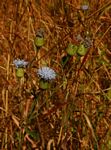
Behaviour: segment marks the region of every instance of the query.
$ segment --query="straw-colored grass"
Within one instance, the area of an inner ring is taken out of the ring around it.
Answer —
[[[31,149],[39,150],[52,150],[50,149],[59,150],[111,150],[111,39],[111,2],[108,0],[93,0],[88,2],[89,9],[85,11],[80,8],[85,2],[81,0],[24,0],[26,1],[20,0],[4,0],[0,2],[0,80],[0,150],[33,150]],[[42,90],[39,85],[40,79],[37,74],[37,70],[43,66],[47,66],[55,70],[57,75],[55,80],[51,81],[51,88],[46,90]],[[86,54],[80,57],[77,54],[69,58],[65,50],[69,43],[79,46],[82,43],[76,37],[81,37],[82,39],[89,38],[91,41],[90,45]],[[17,58],[25,60],[29,62],[28,66],[24,68],[25,74],[21,79],[16,76],[16,68],[12,62]],[[35,45],[34,40],[37,33],[40,29],[44,29],[44,35],[45,43],[38,51]]]

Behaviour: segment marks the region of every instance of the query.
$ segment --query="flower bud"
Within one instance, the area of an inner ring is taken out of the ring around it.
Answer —
[[[16,72],[16,76],[19,78],[25,77],[24,76],[24,69],[22,68],[17,68]]]
[[[85,48],[84,44],[82,44],[78,47],[77,54],[80,56],[84,56],[87,52],[87,48]]]
[[[39,85],[41,89],[45,90],[49,88],[50,87],[50,83],[49,82],[42,79],[41,78]]]
[[[38,47],[40,47],[44,45],[44,37],[39,37],[37,36],[34,41],[35,45]]]
[[[70,43],[66,49],[67,54],[71,56],[75,55],[77,51],[78,47],[77,46]]]

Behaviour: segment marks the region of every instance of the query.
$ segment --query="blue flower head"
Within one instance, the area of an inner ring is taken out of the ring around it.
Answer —
[[[47,80],[51,80],[56,78],[56,74],[54,70],[48,67],[40,67],[42,68],[38,69],[37,73],[42,79]]]
[[[28,62],[23,60],[17,59],[13,61],[13,63],[16,67],[17,68],[22,68],[23,66],[23,68],[27,66],[28,64]]]
[[[85,11],[89,9],[89,5],[85,4],[81,6],[81,9]]]

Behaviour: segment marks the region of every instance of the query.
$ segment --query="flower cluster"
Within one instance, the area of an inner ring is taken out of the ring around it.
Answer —
[[[54,70],[48,67],[43,67],[39,69],[38,70],[37,74],[41,77],[41,79],[47,80],[51,80],[56,78],[56,74]]]
[[[27,66],[28,64],[28,62],[23,60],[17,59],[13,61],[13,63],[16,67],[17,68],[22,68],[23,66],[23,68]]]

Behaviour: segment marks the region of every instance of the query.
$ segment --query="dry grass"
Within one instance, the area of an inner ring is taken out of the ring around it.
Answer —
[[[0,149],[3,150],[33,150],[31,149],[40,150],[46,149],[49,150],[53,149],[56,150],[107,150],[111,150],[111,39],[111,2],[108,0],[93,0],[89,4],[89,8],[86,12],[81,10],[82,0],[71,1],[73,0],[51,0],[47,1],[43,0],[20,0],[16,1],[12,0],[5,0],[0,2],[0,80],[0,131]],[[67,55],[64,50],[69,42],[79,45],[79,43],[76,38],[80,33],[84,39],[86,35],[93,40],[92,46],[88,49],[88,53],[78,60],[77,55],[70,58],[66,65],[63,67],[61,63],[63,57]],[[47,65],[55,70],[58,74],[56,79],[52,84],[52,88],[45,90],[39,89],[39,79],[36,72],[42,65]],[[13,61],[18,58],[23,59],[28,61],[30,65],[25,70],[25,75],[22,79],[18,79],[15,74],[16,70]],[[45,45],[37,52],[35,51],[34,40],[36,33],[42,27],[45,31]]]

